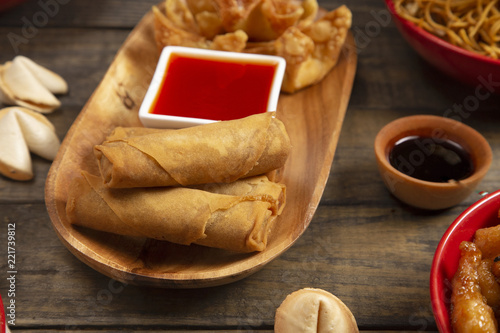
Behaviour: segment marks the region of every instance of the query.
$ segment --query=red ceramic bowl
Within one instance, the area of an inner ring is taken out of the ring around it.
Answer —
[[[430,293],[433,311],[437,326],[441,333],[449,333],[453,332],[451,327],[450,318],[451,281],[458,267],[460,255],[459,244],[463,241],[468,241],[472,240],[476,230],[482,228],[498,225],[500,221],[498,214],[500,207],[500,190],[499,190],[484,197],[464,211],[450,226],[443,236],[439,244],[435,253],[431,268],[430,279]]]
[[[0,12],[2,12],[12,8],[26,1],[27,0],[0,0]]]
[[[492,93],[495,90],[499,90],[497,86],[500,81],[500,60],[497,60],[471,52],[451,44],[404,19],[397,14],[392,0],[385,0],[389,10],[399,31],[416,52],[431,64],[441,71],[458,80],[467,84],[475,86],[481,85]]]

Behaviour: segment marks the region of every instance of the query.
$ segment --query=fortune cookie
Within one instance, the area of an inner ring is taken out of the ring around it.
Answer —
[[[60,146],[60,141],[55,132],[55,128],[51,122],[41,114],[22,107],[10,107],[0,110],[0,173],[7,177],[16,180],[29,180],[33,178],[32,162],[31,160],[30,151],[46,159],[50,160],[54,159]]]
[[[60,107],[60,102],[53,94],[65,94],[68,90],[68,86],[64,79],[57,74],[37,64],[28,58],[23,56],[17,56],[12,60],[0,66],[0,102],[9,105],[18,105],[43,113],[49,113]]]
[[[287,296],[276,312],[274,329],[275,333],[355,333],[359,332],[354,316],[346,305],[342,301],[332,294],[322,289],[309,288],[305,288],[294,292]]]

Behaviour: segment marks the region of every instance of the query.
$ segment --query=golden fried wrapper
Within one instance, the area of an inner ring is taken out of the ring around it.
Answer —
[[[248,37],[244,32],[240,30],[229,33],[217,35],[211,40],[198,33],[183,29],[177,26],[156,7],[153,7],[153,11],[155,16],[155,36],[158,47],[160,50],[165,46],[170,45],[190,47],[225,51],[242,52],[246,44]],[[206,30],[208,30],[212,27],[207,27]]]
[[[267,173],[283,167],[288,157],[291,147],[290,141],[283,123],[267,112],[240,119],[215,123],[175,130],[166,130],[134,128],[130,129],[118,128],[100,145],[95,146],[94,150],[102,177],[107,187],[115,188],[148,187],[189,185],[218,182],[232,182],[238,179]]]
[[[318,6],[316,0],[308,0],[302,1],[294,0],[290,1],[276,0],[215,0],[220,11],[221,20],[223,26],[226,31],[231,31],[242,30],[246,32],[251,40],[262,41],[268,41],[276,39],[290,27],[296,25],[300,22],[311,22],[317,14]]]
[[[282,86],[282,90],[286,92],[293,92],[302,88],[319,82],[337,63],[352,21],[352,14],[346,6],[342,6],[337,9],[328,13],[322,18],[303,28],[291,27],[275,42],[276,51],[276,55],[283,57],[287,61],[287,66]]]
[[[261,251],[265,249],[274,224],[285,204],[285,186],[271,182],[264,177],[257,177],[228,184],[205,184],[198,188],[170,187],[119,189],[109,189],[104,186],[100,177],[82,171],[82,177],[74,178],[69,191],[66,212],[70,223],[92,229],[123,235],[145,237],[186,245],[196,244],[240,252]]]

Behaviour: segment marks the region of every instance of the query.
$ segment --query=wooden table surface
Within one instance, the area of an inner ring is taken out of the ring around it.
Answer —
[[[122,284],[94,271],[71,254],[58,239],[51,225],[44,202],[44,183],[51,163],[34,156],[34,181],[16,182],[0,177],[0,293],[6,303],[15,300],[15,326],[10,329],[21,332],[72,331],[248,331],[271,332],[273,328],[275,310],[289,293],[305,287],[322,288],[338,296],[353,312],[361,331],[436,331],[429,293],[429,274],[434,251],[445,230],[460,213],[481,197],[479,191],[496,191],[500,185],[499,150],[500,97],[494,94],[469,111],[457,116],[484,135],[493,149],[494,159],[491,169],[475,193],[458,206],[439,212],[420,211],[404,205],[391,196],[384,186],[377,170],[373,149],[375,135],[388,122],[407,115],[424,114],[444,115],[466,102],[466,97],[474,94],[474,88],[465,86],[445,77],[425,63],[404,41],[389,18],[383,0],[351,0],[346,3],[353,12],[353,32],[358,44],[358,67],[350,101],[329,179],[320,204],[308,229],[289,250],[256,273],[240,281],[221,286],[201,289],[155,289]],[[70,93],[60,98],[63,107],[47,116],[54,124],[61,139],[103,77],[115,54],[130,31],[156,1],[110,0],[91,1],[75,0],[33,0],[0,15],[0,63],[6,62],[21,53],[60,74],[68,81]],[[9,289],[6,242],[9,222],[16,224],[16,265],[15,296],[7,297]],[[326,9],[335,9],[341,2],[334,0],[319,2]]]

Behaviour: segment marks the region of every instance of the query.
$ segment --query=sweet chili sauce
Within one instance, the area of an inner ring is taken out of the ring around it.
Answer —
[[[180,55],[172,54],[167,65],[167,69],[158,92],[149,113],[215,120],[228,120],[242,118],[253,114],[266,112],[277,64],[259,63],[246,63],[234,61],[225,61],[214,59],[203,59]]]
[[[389,153],[389,161],[392,166],[411,177],[426,181],[435,182],[447,182],[451,180],[461,180],[470,176],[473,172],[474,168],[472,160],[469,153],[459,144],[453,141],[445,139],[439,139],[431,137],[413,136],[408,136],[398,141]]]

